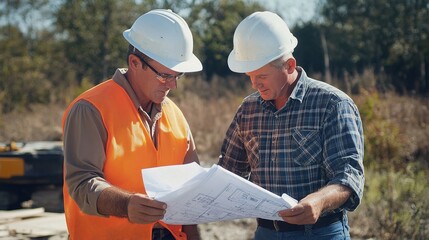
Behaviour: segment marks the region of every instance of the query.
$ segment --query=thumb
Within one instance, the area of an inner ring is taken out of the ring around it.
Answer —
[[[278,213],[280,217],[292,217],[300,214],[304,212],[304,207],[302,205],[298,204],[292,208],[279,211]]]

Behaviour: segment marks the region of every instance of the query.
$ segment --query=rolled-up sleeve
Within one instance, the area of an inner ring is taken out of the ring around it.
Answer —
[[[340,184],[349,187],[352,191],[352,195],[343,207],[345,209],[351,211],[355,210],[360,203],[363,195],[364,185],[364,168],[363,164],[364,150],[364,140],[362,122],[357,108],[351,99],[341,101],[333,106],[330,110],[329,115],[323,129],[324,140],[324,163],[330,180],[328,184]]]

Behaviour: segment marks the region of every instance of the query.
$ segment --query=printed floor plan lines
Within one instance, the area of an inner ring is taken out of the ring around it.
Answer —
[[[167,203],[167,210],[163,221],[170,224],[194,224],[245,218],[257,217],[274,220],[281,220],[277,212],[294,206],[297,201],[286,194],[279,196],[266,190],[243,178],[232,173],[217,165],[214,165],[210,168],[203,168],[194,162],[190,164],[144,169],[142,171],[143,180],[148,195],[160,201]],[[176,178],[170,177],[173,175],[178,177]]]

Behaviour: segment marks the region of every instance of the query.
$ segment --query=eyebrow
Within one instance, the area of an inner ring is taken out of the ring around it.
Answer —
[[[261,74],[254,75],[254,77],[258,78],[265,77],[269,76],[270,74],[265,73],[261,73]],[[249,77],[250,77],[252,76],[246,73],[245,74]]]

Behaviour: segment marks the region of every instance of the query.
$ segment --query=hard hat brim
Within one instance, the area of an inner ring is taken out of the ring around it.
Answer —
[[[193,54],[190,57],[190,58],[185,61],[175,61],[166,59],[159,56],[145,49],[140,47],[138,43],[134,41],[132,37],[130,35],[130,29],[123,31],[123,34],[124,37],[129,43],[135,47],[141,52],[147,56],[163,65],[168,68],[174,71],[179,72],[187,73],[188,72],[195,72],[200,71],[203,69],[202,64],[198,58]]]
[[[236,59],[236,55],[234,50],[232,50],[228,57],[228,65],[231,71],[238,73],[246,73],[254,71],[277,59],[287,52],[282,52],[276,55],[272,56],[259,60],[251,61],[252,60],[247,61],[239,60]]]

